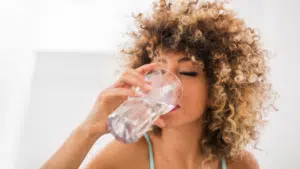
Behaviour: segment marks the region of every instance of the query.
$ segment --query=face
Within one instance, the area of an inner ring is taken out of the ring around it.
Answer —
[[[190,59],[184,56],[184,52],[176,53],[167,53],[162,53],[160,59],[152,62],[161,62],[164,68],[177,75],[180,80],[182,85],[183,91],[182,97],[180,99],[178,105],[180,107],[160,117],[168,127],[177,127],[191,123],[195,122],[201,118],[203,113],[205,110],[207,104],[208,90],[208,84],[204,73],[199,66],[199,65],[194,62]]]

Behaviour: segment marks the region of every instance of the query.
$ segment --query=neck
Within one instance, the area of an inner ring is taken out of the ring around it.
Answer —
[[[178,167],[179,166],[186,168],[193,168],[192,166],[199,162],[200,157],[200,143],[199,141],[202,135],[202,129],[200,120],[187,125],[176,128],[165,128],[162,130],[162,134],[160,138],[159,145],[157,145],[157,151],[161,152],[163,160],[167,163],[170,162],[169,164],[173,164]]]

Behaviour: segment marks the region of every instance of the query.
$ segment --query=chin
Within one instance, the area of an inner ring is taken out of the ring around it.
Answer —
[[[182,113],[182,109],[178,108],[175,107],[174,109],[167,113],[163,115],[161,115],[161,118],[165,120],[172,118],[176,118],[173,116],[177,116],[181,114]]]
[[[176,128],[190,124],[192,124],[196,122],[201,119],[202,116],[198,114],[199,115],[187,114],[182,110],[184,109],[178,109],[174,111],[172,111],[166,114],[161,116],[162,120],[165,122],[166,126],[166,127],[163,128]]]
[[[178,126],[178,124],[182,124],[183,122],[182,123],[183,116],[182,118],[183,114],[183,111],[179,109],[176,110],[168,112],[170,113],[165,114],[160,117],[166,124],[166,128],[169,128],[174,126]]]

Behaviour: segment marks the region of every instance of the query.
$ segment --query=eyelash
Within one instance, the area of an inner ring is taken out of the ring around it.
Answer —
[[[199,74],[196,72],[180,72],[180,74],[193,77],[197,76]]]

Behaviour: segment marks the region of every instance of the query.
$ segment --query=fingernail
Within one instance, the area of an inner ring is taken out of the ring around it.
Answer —
[[[142,93],[138,92],[135,92],[135,94],[138,98],[139,97],[143,96]]]
[[[145,82],[150,85],[153,84],[151,83],[153,82],[149,81],[146,80]]]
[[[145,83],[144,88],[148,90],[152,90],[152,87],[150,85],[146,84]]]

